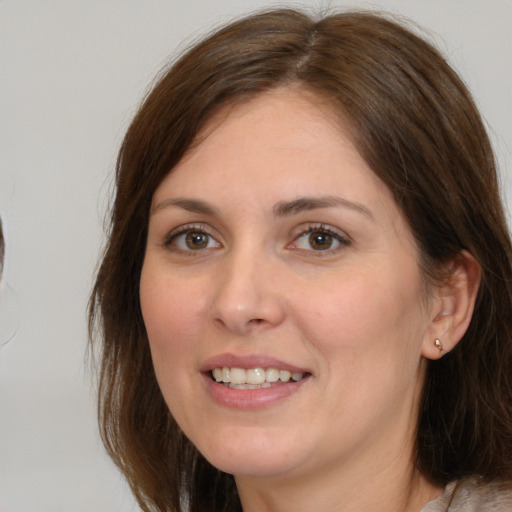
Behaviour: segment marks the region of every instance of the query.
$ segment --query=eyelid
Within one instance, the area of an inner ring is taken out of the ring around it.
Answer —
[[[165,237],[165,243],[169,242],[178,235],[188,231],[195,230],[199,232],[207,232],[207,228],[206,224],[200,223],[186,223],[175,227],[168,232]]]
[[[292,235],[293,239],[288,246],[289,249],[310,253],[320,257],[334,254],[346,247],[352,245],[352,239],[345,232],[324,223],[307,223],[296,228]],[[325,233],[335,238],[339,242],[339,246],[332,249],[319,250],[309,249],[305,249],[290,247],[294,244],[301,238],[315,232]]]
[[[179,236],[184,235],[188,233],[193,232],[201,233],[207,235],[213,239],[220,246],[222,245],[217,234],[212,233],[213,229],[208,225],[200,222],[198,223],[188,223],[180,225],[174,228],[166,235],[163,243],[164,247],[169,249],[173,249],[177,252],[192,253],[197,252],[192,250],[188,251],[182,250],[178,248],[173,248],[172,244]],[[196,251],[200,253],[200,250]]]

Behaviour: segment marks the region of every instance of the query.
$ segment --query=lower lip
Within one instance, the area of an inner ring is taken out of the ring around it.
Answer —
[[[291,382],[273,385],[271,387],[256,389],[235,389],[227,387],[212,380],[209,374],[203,374],[203,378],[205,382],[208,392],[215,402],[223,406],[236,409],[254,410],[269,407],[282,400],[298,392],[302,387],[310,379],[310,375],[296,382]]]

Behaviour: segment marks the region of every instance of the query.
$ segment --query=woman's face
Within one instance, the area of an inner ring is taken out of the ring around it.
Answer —
[[[344,132],[315,104],[292,90],[276,90],[220,114],[206,138],[167,175],[154,194],[140,292],[141,304],[157,378],[170,411],[186,435],[212,464],[239,477],[296,477],[396,461],[401,457],[410,464],[419,399],[424,375],[422,347],[433,342],[431,317],[419,268],[416,242],[389,191],[364,162]]]

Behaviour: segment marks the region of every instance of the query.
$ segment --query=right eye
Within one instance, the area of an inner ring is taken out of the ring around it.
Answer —
[[[168,247],[173,250],[185,252],[189,252],[198,251],[220,247],[222,245],[215,240],[212,236],[202,229],[198,229],[197,227],[184,227],[175,232],[171,232],[167,238],[165,244]]]

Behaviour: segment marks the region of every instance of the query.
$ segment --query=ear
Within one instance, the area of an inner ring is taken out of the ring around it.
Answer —
[[[471,320],[481,279],[481,271],[480,267],[472,255],[464,249],[445,266],[445,277],[442,284],[434,290],[432,304],[432,321],[429,335],[424,341],[422,347],[422,355],[429,359],[438,359],[455,347],[465,333]]]

